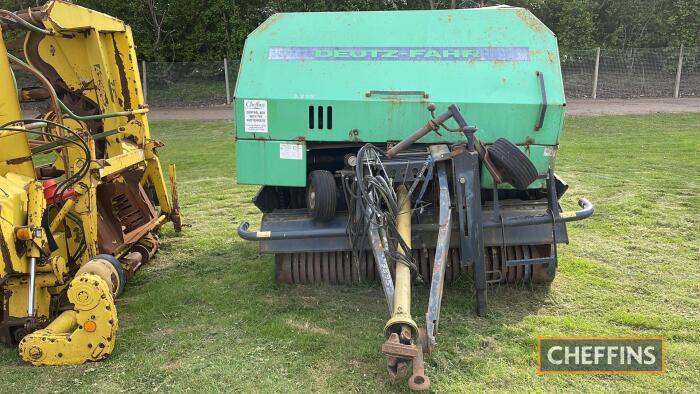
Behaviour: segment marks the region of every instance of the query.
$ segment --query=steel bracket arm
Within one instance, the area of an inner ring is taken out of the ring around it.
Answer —
[[[426,315],[427,347],[430,351],[436,344],[436,337],[443,293],[446,263],[449,252],[451,229],[451,222],[452,214],[448,180],[444,162],[437,163],[437,170],[439,189],[439,228],[435,255],[430,285],[430,291],[428,309]]]

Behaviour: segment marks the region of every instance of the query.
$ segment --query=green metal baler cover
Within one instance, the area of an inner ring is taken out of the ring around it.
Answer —
[[[251,146],[245,140],[269,141],[309,144],[316,142],[383,142],[400,140],[430,119],[427,103],[436,103],[438,114],[454,103],[459,106],[469,124],[478,127],[477,136],[488,145],[502,136],[521,146],[542,173],[552,164],[563,122],[565,101],[556,38],[549,29],[525,9],[500,6],[477,9],[428,11],[403,11],[275,14],[248,36],[241,61],[235,93],[234,116],[239,151]],[[238,159],[238,179],[240,183],[269,184],[279,177],[296,186],[305,186],[306,173],[295,173],[305,165],[288,166],[291,160],[305,160],[306,155],[284,156],[281,149],[278,156],[265,155],[259,160],[270,159],[265,167],[279,173],[275,176],[261,173],[259,164]],[[464,137],[459,133],[445,132],[440,136],[433,132],[418,142],[426,143],[462,141]],[[546,98],[546,111],[541,127],[537,127],[545,100],[537,72],[541,72]],[[448,126],[457,127],[449,120]]]

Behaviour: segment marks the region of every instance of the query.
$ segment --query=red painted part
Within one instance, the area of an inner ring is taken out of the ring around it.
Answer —
[[[50,180],[43,181],[44,193],[45,198],[48,204],[54,204],[54,194],[57,188],[58,188],[58,184],[55,179],[48,179]],[[69,189],[64,192],[61,201],[65,201],[74,195],[75,193],[74,189]]]

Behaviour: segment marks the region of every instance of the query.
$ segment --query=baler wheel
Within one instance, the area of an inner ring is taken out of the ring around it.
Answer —
[[[310,173],[309,178],[309,185],[307,188],[306,202],[310,213],[313,218],[318,221],[327,221],[333,218],[336,212],[337,196],[337,190],[334,176],[330,171],[324,170],[315,170]]]
[[[538,173],[534,165],[524,153],[514,144],[508,140],[500,137],[495,143],[488,147],[488,155],[493,162],[501,171],[506,181],[519,190],[526,190],[529,185],[537,179]]]

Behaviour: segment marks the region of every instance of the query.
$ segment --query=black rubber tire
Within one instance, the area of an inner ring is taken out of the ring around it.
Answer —
[[[538,178],[538,172],[534,165],[524,153],[514,144],[505,138],[500,138],[488,147],[488,153],[491,160],[501,172],[505,179],[502,179],[509,183],[518,190],[526,190],[528,186]]]
[[[100,254],[93,257],[92,259],[102,259],[111,263],[117,272],[119,279],[120,286],[116,293],[117,298],[123,293],[127,280],[126,273],[120,261],[113,256],[108,254]]]
[[[309,180],[306,192],[306,203],[310,214],[316,221],[328,221],[334,217],[336,211],[337,201],[337,191],[335,179],[332,173],[326,170],[315,170],[310,173]]]

